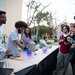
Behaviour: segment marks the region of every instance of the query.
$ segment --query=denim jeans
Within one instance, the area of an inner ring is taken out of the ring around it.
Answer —
[[[58,75],[58,73],[60,69],[61,66],[60,66],[63,61],[63,75],[65,75],[67,71],[68,65],[69,53],[65,54],[64,54],[59,51],[58,55],[57,56],[57,60],[56,71],[56,75]]]

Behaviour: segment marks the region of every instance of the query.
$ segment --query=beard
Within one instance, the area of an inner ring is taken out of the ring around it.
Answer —
[[[2,24],[6,24],[6,21],[1,21]]]
[[[21,34],[22,33],[20,29],[18,29],[18,33]]]

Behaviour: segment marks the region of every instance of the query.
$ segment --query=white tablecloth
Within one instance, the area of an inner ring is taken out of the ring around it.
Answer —
[[[49,49],[48,49],[46,53],[43,53],[43,52],[40,48],[37,52],[36,50],[36,54],[35,56],[33,52],[31,56],[27,56],[26,53],[24,56],[24,52],[22,57],[21,55],[22,60],[19,61],[19,60],[12,59],[14,60],[10,59],[4,59],[3,61],[5,62],[4,67],[9,68],[13,68],[15,73],[16,72],[17,72],[23,69],[36,64],[37,66],[39,63],[40,62],[50,54],[58,48],[58,46],[53,46]]]

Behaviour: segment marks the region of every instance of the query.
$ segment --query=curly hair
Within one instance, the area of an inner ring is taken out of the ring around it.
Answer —
[[[5,14],[7,13],[5,11],[1,11],[0,9],[0,15]]]
[[[27,28],[29,26],[23,21],[17,21],[15,24],[15,28],[21,28],[22,27]]]
[[[69,33],[70,29],[68,25],[64,25],[61,27],[61,31],[63,31],[63,28],[66,27],[66,28]]]

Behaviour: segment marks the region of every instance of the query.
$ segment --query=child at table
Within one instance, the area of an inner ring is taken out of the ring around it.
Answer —
[[[25,45],[27,49],[32,50],[32,51],[35,50],[35,43],[36,42],[32,41],[31,36],[31,30],[28,26],[26,29],[25,28],[22,36],[23,45]]]

